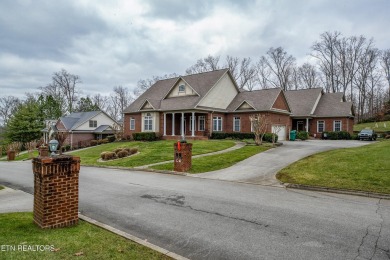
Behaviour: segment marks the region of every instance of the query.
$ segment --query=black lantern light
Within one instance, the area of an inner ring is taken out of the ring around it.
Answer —
[[[57,154],[55,153],[57,150],[59,143],[57,140],[53,139],[49,142],[49,148],[51,152],[51,156],[53,156]]]

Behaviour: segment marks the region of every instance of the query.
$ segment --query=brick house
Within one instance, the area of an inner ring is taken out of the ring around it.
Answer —
[[[88,112],[82,112],[72,113],[68,115],[60,117],[57,121],[55,125],[55,131],[64,132],[68,132],[69,134],[64,143],[64,145],[69,145],[73,148],[77,148],[82,146],[89,145],[90,140],[95,140],[102,139],[114,133],[113,125],[118,123],[103,111],[90,111]]]
[[[315,88],[311,89],[305,89],[285,92],[289,104],[292,110],[291,118],[292,122],[292,129],[299,131],[308,131],[312,137],[321,137],[322,133],[326,131],[346,131],[352,134],[353,132],[354,118],[354,110],[351,102],[346,102],[343,93],[326,93],[320,88]]]
[[[179,139],[185,136],[188,139],[208,139],[213,132],[231,132],[251,133],[250,115],[257,114],[265,114],[268,118],[267,132],[272,132],[277,128],[279,129],[278,136],[279,140],[286,140],[290,132],[301,118],[305,123],[307,118],[311,124],[321,124],[321,120],[315,121],[322,118],[326,125],[329,120],[337,120],[341,118],[341,127],[336,129],[345,130],[351,117],[353,122],[353,114],[347,114],[344,110],[334,113],[326,107],[333,103],[339,95],[329,96],[318,89],[309,92],[302,90],[295,91],[291,96],[289,92],[278,88],[250,91],[240,91],[229,70],[224,69],[214,71],[172,78],[158,81],[146,91],[129,106],[124,111],[124,118],[123,127],[125,136],[130,136],[134,133],[141,132],[155,132],[161,135],[163,139]],[[301,116],[300,103],[310,103],[302,111]],[[318,134],[313,128],[308,127],[311,134]],[[318,118],[312,111],[322,116]],[[349,104],[345,100],[340,103]],[[305,97],[310,94],[310,98]],[[322,129],[330,130],[326,127]]]

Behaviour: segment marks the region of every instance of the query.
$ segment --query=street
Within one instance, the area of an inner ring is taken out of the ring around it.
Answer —
[[[390,201],[363,197],[296,190],[224,181],[155,173],[88,167],[82,167],[80,173],[80,198],[79,209],[82,214],[146,240],[161,247],[191,259],[390,259]],[[30,162],[0,162],[0,184],[33,193],[33,176]]]

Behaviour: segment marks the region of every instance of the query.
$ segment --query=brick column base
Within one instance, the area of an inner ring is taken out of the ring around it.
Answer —
[[[180,151],[178,148],[178,143],[174,143],[174,171],[183,172],[187,172],[192,166],[192,143],[180,143]]]
[[[67,156],[57,156],[55,157],[39,157],[33,159],[34,189],[34,221],[40,228],[54,228],[70,226],[78,223],[78,211],[79,189],[79,177],[80,161],[79,157]]]

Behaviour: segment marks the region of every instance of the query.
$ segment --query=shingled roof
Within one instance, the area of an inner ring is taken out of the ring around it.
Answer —
[[[236,111],[236,110],[243,102],[247,102],[251,106],[257,111],[267,111],[271,109],[275,101],[282,90],[279,88],[274,88],[272,89],[266,89],[240,92],[233,100],[227,109],[230,112]]]
[[[322,92],[322,88],[314,88],[310,89],[303,89],[297,90],[285,91],[285,95],[291,109],[293,117],[301,117],[299,116],[306,117],[311,116],[319,99]]]
[[[138,112],[143,104],[147,101],[157,110],[171,110],[194,109],[196,105],[208,92],[229,69],[223,69],[214,71],[184,76],[157,81],[129,106],[124,111],[124,113]],[[164,99],[180,78],[188,83],[200,96],[187,96]]]
[[[60,117],[61,122],[62,122],[66,129],[67,130],[71,130],[75,128],[81,124],[85,122],[91,118],[102,112],[100,111],[92,111],[88,112],[82,112],[72,113],[66,116]]]
[[[320,100],[314,113],[316,116],[321,117],[337,117],[354,116],[353,107],[352,102],[345,102],[343,93],[327,93],[323,94]]]

